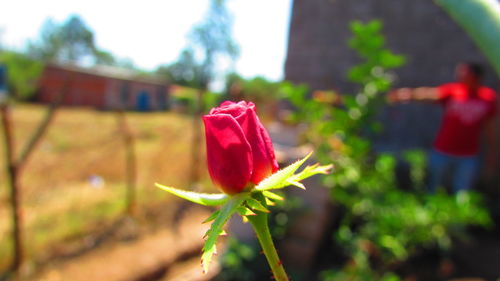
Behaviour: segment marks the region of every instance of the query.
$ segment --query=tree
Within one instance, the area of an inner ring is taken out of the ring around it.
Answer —
[[[38,41],[34,41],[28,42],[28,54],[36,59],[43,60],[51,60],[55,59],[58,51],[60,47],[60,41],[58,37],[58,28],[56,23],[51,19],[47,19],[44,23],[42,27],[40,32]]]
[[[232,17],[225,5],[226,0],[211,0],[209,8],[205,17],[200,23],[194,26],[188,36],[188,45],[182,51],[177,62],[167,66],[160,67],[157,72],[167,76],[175,83],[202,89],[207,89],[209,85],[216,77],[220,70],[215,66],[222,60],[227,59],[232,62],[239,55],[239,48],[232,38]]]
[[[45,22],[42,28],[39,40],[38,42],[30,42],[28,51],[36,58],[47,61],[48,60],[61,62],[68,61],[80,61],[89,58],[95,58],[97,51],[94,40],[94,34],[78,15],[72,15],[68,20],[61,25],[59,25],[50,19]]]
[[[116,65],[119,63],[115,57],[114,58],[113,54],[107,51],[96,49],[94,52],[95,62],[96,64],[105,65]]]
[[[23,54],[10,51],[4,51],[0,53],[0,63],[5,64],[8,70],[8,78],[7,83],[9,90],[16,99],[21,100],[25,100],[31,98],[35,91],[36,87],[36,82],[40,75],[42,70],[42,64],[38,61],[34,60]]]
[[[182,49],[182,51],[178,59],[174,64],[161,66],[155,71],[159,74],[167,77],[169,81],[176,84],[184,86],[192,87],[196,87],[201,84],[200,75],[200,67],[194,56],[193,50],[189,48]]]
[[[46,20],[42,27],[38,40],[29,42],[28,47],[28,54],[33,58],[44,61],[67,62],[90,62],[94,64],[117,66],[129,68],[135,68],[130,60],[126,59],[118,59],[110,52],[100,49],[95,45],[94,34],[93,32],[78,15],[71,15],[64,23],[59,24],[50,19]]]
[[[239,48],[232,38],[232,24],[233,20],[225,5],[226,0],[212,0],[207,14],[202,22],[195,26],[189,35],[189,39],[195,54],[201,54],[199,74],[202,88],[207,88],[208,84],[215,78],[217,70],[215,65],[219,60],[227,58],[233,62],[239,54]]]

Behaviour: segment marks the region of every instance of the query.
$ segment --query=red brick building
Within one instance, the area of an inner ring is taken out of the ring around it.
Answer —
[[[51,103],[58,97],[61,91],[65,91],[62,102],[63,105],[74,106],[88,106],[103,109],[115,109],[138,110],[144,111],[153,110],[163,110],[168,107],[169,95],[169,85],[166,80],[153,76],[140,76],[135,72],[126,69],[104,66],[99,66],[87,68],[71,65],[47,64],[39,81],[39,88],[36,96],[38,101],[45,103]]]

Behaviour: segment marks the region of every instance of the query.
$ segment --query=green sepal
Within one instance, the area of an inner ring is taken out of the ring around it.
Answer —
[[[306,190],[305,186],[301,183],[300,182],[289,179],[288,178],[287,183],[290,183],[288,184],[293,185],[300,188],[304,190]]]
[[[302,159],[297,161],[283,169],[275,173],[263,180],[255,187],[253,191],[265,191],[269,190],[282,188],[291,184],[287,180],[292,177],[296,170],[311,156],[312,152]]]
[[[245,202],[249,208],[254,210],[263,212],[268,213],[269,213],[269,211],[262,203],[257,200],[252,198],[248,198]]]
[[[267,206],[275,206],[276,204],[276,203],[267,197],[265,197],[265,202]]]
[[[294,174],[298,169],[311,155],[311,152],[307,156],[302,159],[297,161],[283,169],[263,180],[260,184],[256,186],[253,192],[257,192],[262,191],[267,192],[274,189],[280,189],[287,186],[292,185],[296,186],[302,189],[305,189],[305,187],[300,181],[309,177],[313,176],[317,174],[328,174],[334,165],[327,165],[319,166],[319,164],[315,164],[304,168],[300,173]]]
[[[309,166],[308,166],[301,171],[301,172],[290,177],[288,180],[292,182],[299,182],[304,179],[308,178],[317,174],[328,174],[334,166],[332,164],[328,165],[319,166],[318,162],[316,164]]]
[[[247,216],[241,216],[243,224],[244,223],[248,223],[249,221],[249,220]]]
[[[254,212],[250,209],[244,206],[239,206],[237,210],[239,214],[239,215],[243,216],[256,215],[255,212]]]
[[[231,197],[221,208],[218,214],[211,225],[210,229],[206,232],[206,240],[204,246],[202,250],[202,265],[204,273],[208,272],[209,265],[211,261],[212,257],[216,252],[216,245],[217,239],[220,235],[224,233],[223,227],[229,219],[238,209],[247,198],[249,198],[249,193],[240,193]]]
[[[230,197],[226,194],[221,193],[219,194],[208,194],[182,190],[175,188],[166,186],[156,183],[155,185],[161,189],[166,191],[172,194],[187,200],[201,205],[208,206],[219,206],[227,202]]]

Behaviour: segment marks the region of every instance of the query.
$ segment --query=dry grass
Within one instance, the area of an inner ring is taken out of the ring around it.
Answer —
[[[25,166],[21,175],[22,201],[27,248],[29,256],[35,259],[43,254],[48,248],[87,232],[97,225],[120,217],[124,211],[125,181],[125,159],[124,146],[119,134],[117,115],[112,112],[102,112],[89,109],[63,109],[59,110],[53,123]],[[171,113],[127,113],[126,118],[134,136],[137,161],[138,211],[146,209],[150,205],[167,203],[171,198],[154,187],[155,182],[181,187],[187,187],[190,162],[190,151],[192,128],[192,119],[187,116]],[[45,108],[41,106],[29,105],[16,105],[12,111],[17,153],[43,117]],[[10,254],[10,227],[5,169],[3,146],[0,150],[0,236],[0,269],[5,266]],[[102,184],[92,184],[91,178],[102,178]],[[202,179],[204,183],[208,183],[208,176],[203,172]],[[207,170],[201,166],[201,171]]]

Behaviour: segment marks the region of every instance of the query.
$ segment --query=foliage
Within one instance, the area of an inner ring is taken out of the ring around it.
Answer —
[[[233,280],[244,281],[248,281],[259,280],[261,268],[265,267],[265,258],[261,255],[259,253],[258,245],[244,242],[232,237],[230,237],[227,242],[227,246],[220,260],[222,268],[216,279],[218,281],[229,281]],[[267,277],[268,273],[267,272],[265,277]]]
[[[273,237],[278,241],[285,239],[290,226],[293,225],[297,218],[299,218],[307,209],[303,201],[300,197],[296,196],[288,196],[286,200],[280,201],[276,201],[276,206],[271,207],[272,212],[269,219],[269,226]]]
[[[36,89],[36,83],[42,71],[43,66],[41,62],[32,59],[20,53],[9,51],[0,52],[0,63],[7,65],[7,81],[8,89],[16,99],[24,100],[32,97]]]
[[[96,49],[95,45],[93,32],[86,25],[78,15],[73,15],[60,25],[49,19],[45,22],[42,28],[39,40],[38,42],[31,42],[29,46],[29,53],[35,58],[48,61],[75,61],[82,60],[89,56],[93,55]]]
[[[465,226],[472,224],[487,225],[490,221],[488,214],[482,207],[482,199],[478,194],[466,193],[454,197],[443,194],[429,195],[422,192],[409,192],[398,189],[394,174],[396,158],[388,154],[379,154],[372,149],[370,139],[383,128],[376,120],[377,113],[385,102],[382,94],[390,89],[393,74],[389,71],[404,64],[404,58],[394,54],[384,47],[385,40],[381,33],[382,24],[376,20],[365,24],[356,21],[350,26],[354,36],[348,44],[356,50],[363,59],[363,63],[352,68],[348,75],[350,80],[360,85],[360,91],[354,95],[346,95],[342,96],[343,106],[337,107],[316,97],[309,99],[307,86],[295,86],[289,83],[283,85],[282,91],[297,108],[294,120],[308,123],[308,129],[305,138],[317,148],[319,161],[334,162],[335,172],[325,178],[325,185],[331,188],[332,200],[341,205],[345,212],[335,237],[346,252],[350,260],[342,269],[324,272],[323,280],[400,280],[391,271],[391,266],[405,260],[420,249],[427,247],[438,247],[445,249],[450,246],[452,237],[462,237],[465,233]],[[421,153],[411,151],[405,155],[412,166],[411,175],[417,186],[423,187],[423,175],[425,160]]]
[[[195,113],[199,110],[199,106],[198,102],[199,98],[200,90],[194,88],[184,87],[178,87],[176,86],[171,88],[171,95],[172,103],[176,106],[182,108],[185,113],[191,114]],[[205,91],[201,97],[202,108],[211,108],[216,106],[220,101],[221,95],[217,93],[209,91]]]
[[[170,65],[164,65],[159,67],[156,71],[157,74],[164,76],[170,81],[175,84],[183,86],[191,87],[195,87],[201,84],[200,80],[199,68],[198,64],[196,60],[192,49],[187,48],[182,51],[177,61]]]
[[[123,67],[132,69],[135,68],[131,62],[129,65],[129,61],[125,60],[119,61],[115,58],[113,54],[107,51],[98,49],[94,51],[95,63],[99,65],[108,65],[112,66],[114,65],[119,66],[123,66]]]
[[[62,23],[58,23],[50,18],[46,20],[41,29],[38,39],[28,43],[28,48],[26,53],[33,58],[38,60],[65,63],[69,62],[74,63],[95,64],[122,67],[132,69],[136,69],[132,61],[125,59],[115,57],[111,52],[98,48],[95,43],[94,33],[86,24],[80,16],[75,14],[70,16],[67,20]]]
[[[208,12],[203,20],[193,27],[188,37],[188,44],[181,53],[177,62],[167,66],[159,67],[158,72],[164,74],[171,79],[175,83],[196,88],[207,89],[210,83],[214,81],[220,69],[217,68],[221,61],[225,59],[233,60],[238,56],[239,50],[232,38],[231,30],[232,24],[232,17],[225,5],[226,0],[211,0]]]
[[[242,77],[235,73],[231,73],[226,78],[225,94],[227,99],[232,100],[239,100],[243,99],[250,100],[258,105],[276,101],[279,99],[280,83],[267,80],[266,78],[259,76],[248,79]]]
[[[448,12],[453,19],[465,29],[465,30],[487,57],[496,70],[498,76],[500,76],[500,53],[497,51],[500,44],[500,3],[495,0],[474,0],[468,1],[446,0],[435,0],[435,2]]]

